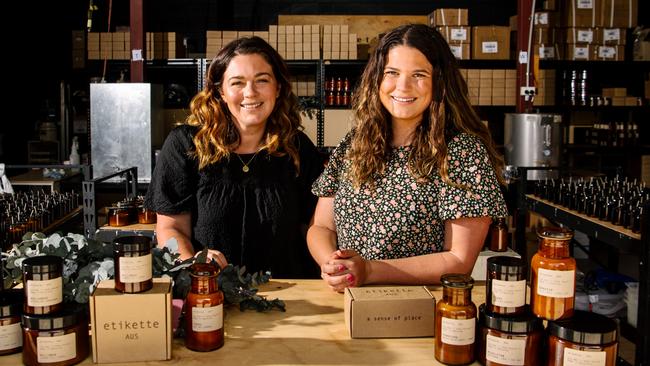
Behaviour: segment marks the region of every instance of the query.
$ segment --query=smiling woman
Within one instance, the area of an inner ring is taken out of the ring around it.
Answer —
[[[176,238],[182,259],[190,257],[198,250],[209,248],[209,256],[223,267],[228,263],[246,266],[250,272],[270,270],[274,276],[285,278],[308,278],[317,275],[317,268],[310,262],[303,233],[314,208],[316,200],[309,187],[322,170],[322,160],[313,143],[301,132],[297,98],[292,92],[286,65],[276,51],[259,37],[249,37],[236,40],[225,46],[214,58],[208,70],[206,86],[192,99],[191,112],[186,124],[173,130],[167,139],[157,162],[145,203],[147,207],[156,211],[158,219],[156,229],[159,245],[164,245],[169,238]]]

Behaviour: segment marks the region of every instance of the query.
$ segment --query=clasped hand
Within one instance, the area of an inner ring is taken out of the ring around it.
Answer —
[[[321,265],[321,276],[333,291],[343,292],[345,288],[350,287],[360,286],[364,284],[367,278],[369,261],[366,260],[353,250],[339,249],[332,253],[328,261]]]

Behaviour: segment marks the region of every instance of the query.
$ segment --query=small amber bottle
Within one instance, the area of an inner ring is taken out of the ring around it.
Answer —
[[[491,237],[489,249],[496,252],[503,252],[507,251],[508,247],[508,227],[506,223],[506,219],[502,217],[495,219],[490,229],[491,233],[490,235]]]
[[[570,256],[570,242],[574,233],[566,228],[546,227],[538,230],[539,244],[538,252],[531,259],[531,305],[534,315],[549,320],[554,320],[568,318],[573,315],[575,299],[575,280],[576,260]]]
[[[476,305],[471,301],[471,292],[474,281],[471,276],[463,274],[446,274],[441,277],[443,289],[443,299],[436,304],[435,325],[435,358],[440,362],[451,365],[460,365],[474,362],[475,354],[476,314]]]
[[[219,271],[218,267],[213,264],[207,263],[194,263],[190,269],[191,283],[191,288],[186,300],[186,306],[185,325],[186,333],[185,344],[187,348],[196,351],[211,351],[224,346],[223,310],[224,294],[219,290],[217,278]]]

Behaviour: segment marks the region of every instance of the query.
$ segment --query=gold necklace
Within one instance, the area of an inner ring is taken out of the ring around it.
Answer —
[[[235,154],[238,158],[242,164],[242,170],[244,173],[248,173],[250,170],[249,166],[258,153],[262,150],[261,149],[257,151],[256,151],[247,163],[244,163],[239,154],[235,153]]]

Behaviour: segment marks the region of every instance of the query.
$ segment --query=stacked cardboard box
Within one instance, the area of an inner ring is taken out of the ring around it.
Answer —
[[[472,59],[510,59],[510,28],[507,26],[474,26],[472,29]]]
[[[357,35],[353,33],[349,33],[349,26],[344,24],[323,25],[323,34],[322,41],[323,59],[357,59]]]
[[[533,100],[533,105],[538,106],[555,105],[555,92],[556,86],[555,82],[556,78],[556,74],[555,70],[547,70],[541,69],[536,80],[537,93]]]
[[[638,106],[639,102],[639,98],[635,96],[627,95],[627,89],[623,87],[616,87],[612,88],[603,88],[602,93],[603,97],[611,99],[611,106]]]
[[[470,51],[471,43],[471,27],[468,26],[468,9],[437,9],[428,15],[429,25],[436,28],[446,40],[449,45],[452,52],[457,59],[470,59],[471,55]]]
[[[292,76],[290,81],[292,86],[293,92],[298,96],[316,96],[316,89],[315,76],[310,74],[308,75],[300,75]]]
[[[88,38],[87,55],[89,60],[109,59],[126,60],[130,59],[130,32],[88,32]]]
[[[461,69],[461,74],[464,78],[468,86],[468,91],[470,103],[474,105],[516,105],[516,70],[512,69]]]
[[[76,31],[74,29],[72,32],[72,69],[81,69],[85,67],[86,53],[86,35],[85,31],[81,30]]]
[[[320,25],[269,25],[268,31],[227,31],[215,30],[207,31],[206,36],[207,41],[206,46],[206,56],[209,58],[217,54],[225,45],[234,40],[243,37],[257,36],[267,41],[284,59],[291,60],[308,60],[320,58]]]

